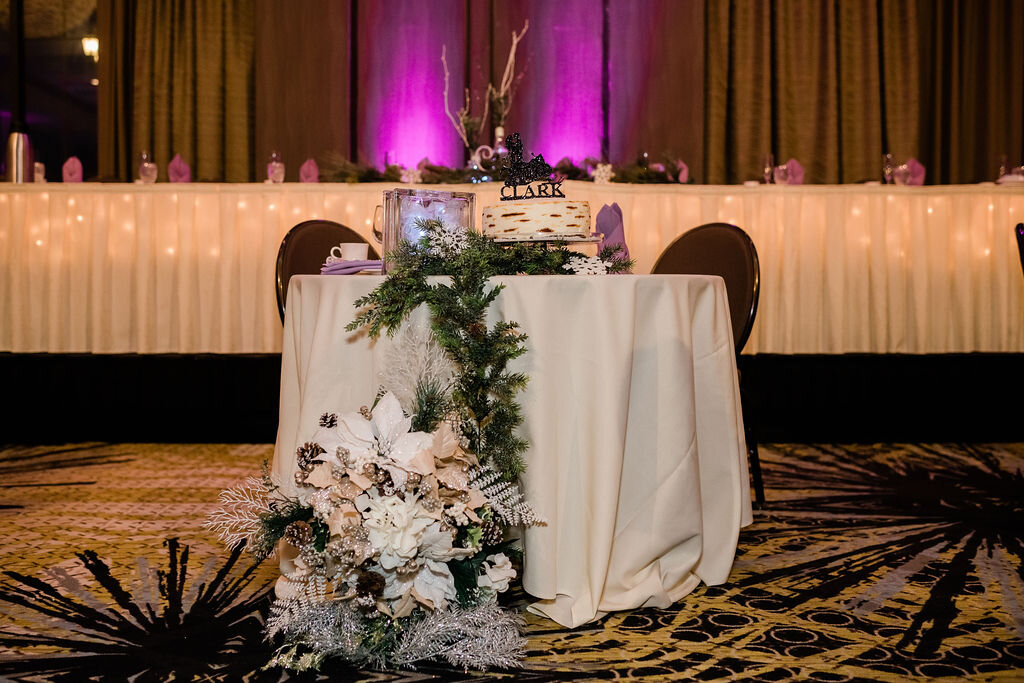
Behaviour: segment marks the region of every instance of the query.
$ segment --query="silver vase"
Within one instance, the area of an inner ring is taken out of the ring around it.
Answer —
[[[7,181],[18,183],[31,183],[34,179],[34,160],[28,134],[23,132],[12,131],[8,137],[6,155]]]

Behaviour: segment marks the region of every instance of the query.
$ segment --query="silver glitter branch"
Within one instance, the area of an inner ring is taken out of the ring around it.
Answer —
[[[246,542],[251,549],[256,544],[257,538],[263,531],[261,515],[271,512],[265,484],[259,479],[251,477],[242,483],[221,492],[219,496],[220,505],[209,515],[203,526],[217,534],[219,539],[229,547],[233,547],[242,542]]]
[[[356,663],[382,669],[386,667],[409,667],[426,660],[442,660],[464,669],[515,668],[522,659],[527,641],[520,635],[524,623],[518,613],[504,609],[492,602],[468,608],[456,608],[432,612],[419,621],[411,621],[400,637],[396,648],[388,655],[365,646],[370,625],[365,617],[349,604],[333,602],[311,603],[301,600],[287,599],[274,602],[266,626],[267,639],[281,634],[288,643],[276,652],[273,664],[300,671],[317,668],[325,658],[340,657]]]
[[[406,666],[422,661],[443,659],[451,664],[465,669],[514,668],[522,659],[527,641],[521,637],[522,620],[518,613],[504,609],[491,602],[469,608],[458,608],[432,612],[422,620],[411,626],[402,636],[391,658],[393,665]]]
[[[517,484],[504,480],[502,474],[489,464],[475,469],[472,473],[469,482],[470,486],[481,490],[498,519],[507,526],[545,526],[546,522],[525,499]]]

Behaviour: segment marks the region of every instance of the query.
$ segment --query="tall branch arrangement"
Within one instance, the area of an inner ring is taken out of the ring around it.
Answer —
[[[529,28],[529,23],[527,20],[519,33],[513,32],[509,54],[499,87],[495,88],[492,84],[488,84],[488,98],[493,108],[493,126],[504,126],[507,115],[510,109],[514,93],[515,77],[515,59],[518,45]]]
[[[527,31],[530,23],[526,21],[521,31],[512,33],[512,41],[502,80],[496,89],[492,83],[488,83],[483,112],[478,118],[471,115],[471,100],[469,88],[465,89],[463,106],[455,115],[451,112],[449,104],[450,74],[446,58],[446,46],[442,47],[441,59],[444,71],[444,82],[443,99],[445,112],[466,148],[471,151],[476,145],[478,136],[487,120],[489,106],[494,108],[492,122],[495,127],[504,126],[514,93],[515,77],[515,58],[518,45]]]

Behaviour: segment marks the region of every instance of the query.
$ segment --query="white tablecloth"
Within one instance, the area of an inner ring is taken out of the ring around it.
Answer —
[[[517,320],[528,337],[528,352],[510,368],[530,375],[529,385],[520,397],[525,419],[520,433],[531,442],[523,488],[548,525],[525,531],[524,589],[539,600],[532,608],[565,625],[574,627],[607,612],[645,606],[667,606],[703,582],[716,585],[728,579],[740,527],[751,522],[746,459],[731,330],[723,280],[704,276],[534,276],[499,278],[508,285],[489,310],[491,320]],[[279,429],[273,468],[286,493],[294,494],[295,449],[314,433],[321,413],[350,411],[373,401],[388,339],[370,343],[366,336],[343,331],[355,312],[352,301],[371,290],[382,278],[366,276],[303,276],[292,279],[284,339]]]
[[[663,249],[678,235],[704,222],[731,221],[749,232],[759,250],[762,286],[759,313],[745,353],[845,353],[1024,352],[1024,285],[1011,228],[1024,219],[1024,189],[991,185],[907,187],[883,186],[738,186],[608,185],[566,181],[566,195],[591,202],[594,215],[604,203],[618,202],[625,213],[627,235],[638,273],[648,272]],[[332,218],[368,236],[374,208],[387,184],[208,184],[108,185],[80,184],[0,185],[0,352],[273,353],[282,347],[273,286],[275,257],[280,240],[292,225],[309,218]],[[446,186],[442,189],[478,192],[478,207],[497,201],[497,184]]]

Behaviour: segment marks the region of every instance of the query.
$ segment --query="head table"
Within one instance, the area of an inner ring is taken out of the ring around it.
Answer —
[[[1024,285],[1011,227],[1024,219],[1024,188],[994,185],[904,187],[875,185],[803,186],[600,185],[567,180],[563,188],[568,197],[589,201],[595,215],[602,205],[617,202],[624,212],[627,239],[639,273],[649,272],[659,254],[675,237],[704,222],[725,221],[739,225],[752,236],[761,261],[760,309],[745,353],[889,353],[1024,352]],[[325,218],[341,222],[369,237],[374,210],[391,184],[56,184],[0,185],[0,351],[115,353],[275,353],[281,350],[281,331],[273,289],[276,250],[288,228],[306,219]],[[423,188],[478,192],[478,208],[498,200],[498,183]]]
[[[525,418],[519,432],[530,441],[523,491],[548,525],[525,529],[524,590],[538,599],[530,608],[566,626],[575,627],[610,611],[672,604],[702,582],[715,585],[728,579],[740,528],[752,520],[734,349],[724,282],[715,276],[610,276],[511,276],[494,279],[507,286],[488,310],[489,323],[514,319],[528,336],[526,353],[509,368],[529,375],[529,384],[519,398]],[[295,449],[311,437],[323,412],[349,412],[371,404],[379,386],[378,375],[394,341],[344,331],[357,312],[352,303],[381,282],[380,276],[312,276],[291,279],[284,331],[279,428],[272,471],[286,495],[294,495]],[[422,324],[427,312],[420,308],[408,324]]]

